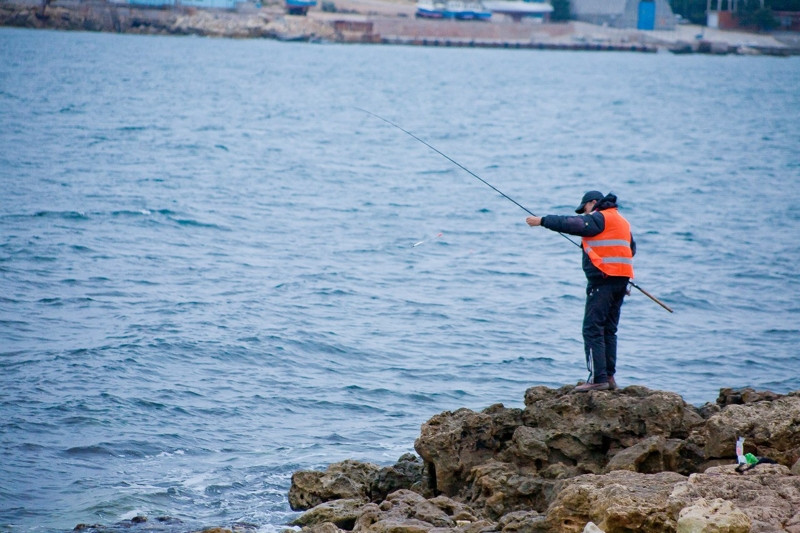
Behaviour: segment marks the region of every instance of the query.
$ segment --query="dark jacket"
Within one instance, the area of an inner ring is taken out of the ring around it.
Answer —
[[[585,215],[571,216],[549,215],[542,218],[542,226],[553,231],[583,237],[593,237],[605,230],[605,217],[601,214],[603,210],[617,207],[617,196],[609,194],[600,200],[592,213]],[[590,285],[613,283],[627,283],[628,278],[611,276],[606,275],[593,264],[587,254],[582,252],[582,266],[588,281]],[[631,235],[631,245],[633,254],[636,254],[636,244]]]

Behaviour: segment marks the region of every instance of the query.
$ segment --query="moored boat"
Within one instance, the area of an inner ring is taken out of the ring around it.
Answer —
[[[553,11],[553,7],[548,1],[532,0],[483,0],[484,7],[491,12],[507,15],[517,20],[526,17],[538,18],[547,20]]]
[[[442,0],[418,0],[417,3],[416,17],[440,19],[445,17],[446,3]]]
[[[317,3],[316,0],[285,0],[287,10],[288,14],[297,15],[305,15],[310,7],[314,7]]]
[[[416,16],[423,18],[448,19],[471,20],[488,20],[491,16],[491,11],[485,8],[480,0],[417,0],[417,7]]]

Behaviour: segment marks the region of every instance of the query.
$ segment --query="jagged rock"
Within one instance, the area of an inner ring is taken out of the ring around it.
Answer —
[[[481,529],[489,525],[493,528],[494,524],[485,523],[476,518],[475,513],[467,506],[444,496],[427,499],[412,491],[401,489],[391,494],[379,505],[372,503],[365,505],[361,510],[361,514],[353,528],[353,532],[378,533],[394,533],[401,531],[408,533],[435,530],[440,533],[457,529],[462,533],[473,530],[477,527]]]
[[[314,507],[290,523],[291,525],[304,526],[309,526],[320,525],[326,523],[330,523],[341,529],[352,530],[357,520],[362,513],[362,508],[365,504],[364,500],[354,499],[340,499],[322,503]]]
[[[686,438],[692,429],[704,422],[696,408],[684,402],[678,394],[662,391],[653,391],[639,386],[630,386],[620,391],[610,392],[597,392],[583,395],[569,394],[570,388],[554,390],[543,387],[535,387],[526,391],[523,421],[526,426],[542,428],[575,436],[574,446],[565,448],[568,457],[579,460],[583,458],[573,456],[582,454],[587,455],[586,460],[591,460],[593,454],[588,452],[587,448],[627,448],[648,437],[660,435],[666,438]]]
[[[327,472],[295,473],[289,498],[293,506],[351,495],[352,507],[305,515],[303,533],[339,533],[350,528],[356,533],[579,533],[592,523],[606,533],[674,533],[680,531],[736,531],[800,533],[800,391],[774,398],[770,393],[722,390],[719,402],[695,409],[675,394],[631,386],[619,391],[570,394],[571,386],[555,390],[537,386],[526,391],[525,409],[508,409],[499,404],[478,413],[465,409],[439,414],[425,424],[414,446],[424,461],[424,466],[412,455],[404,456],[391,468],[348,461],[330,466]],[[745,436],[745,451],[776,459],[783,464],[760,464],[740,474],[735,469],[735,437]]]
[[[686,469],[681,463],[680,451],[684,448],[684,441],[677,439],[667,439],[660,435],[657,435],[643,440],[636,444],[622,450],[612,457],[605,468],[606,472],[617,470],[627,470],[642,473],[655,473],[665,471],[671,471],[683,473]]]
[[[347,460],[330,465],[325,472],[313,471],[299,471],[292,474],[291,486],[289,492],[289,502],[292,510],[305,510],[328,501],[343,499],[353,499],[360,500],[365,504],[369,499],[370,487],[375,476],[380,469],[377,465],[350,460]]]
[[[644,533],[663,533],[676,531],[676,520],[680,507],[668,506],[669,498],[677,484],[686,481],[685,477],[677,473],[667,472],[647,475],[625,471],[615,471],[602,476],[587,474],[561,482],[561,489],[547,513],[549,532],[580,533],[589,521],[594,522],[602,530],[609,533],[636,531]]]
[[[435,527],[454,527],[456,522],[442,509],[422,496],[412,491],[402,489],[389,495],[384,502],[386,511],[392,516],[404,516],[425,522]]]
[[[401,456],[395,465],[383,468],[377,473],[370,486],[370,498],[374,501],[382,501],[391,493],[401,489],[410,489],[419,492],[423,492],[423,485],[424,465],[416,455],[408,453]]]
[[[536,511],[515,511],[502,516],[497,523],[498,529],[504,533],[539,533],[545,530],[546,526],[545,521],[545,517]]]
[[[760,401],[772,401],[780,398],[783,396],[769,391],[757,391],[751,388],[741,388],[737,389],[731,388],[722,388],[716,401],[717,405],[724,407],[730,405],[737,405],[753,403]]]
[[[448,497],[441,495],[430,499],[428,501],[443,511],[457,523],[462,522],[476,522],[479,520],[472,509],[466,505],[456,501]]]
[[[304,533],[345,533],[346,530],[341,529],[334,524],[330,522],[324,522],[324,523],[312,525],[307,527],[303,528]],[[287,530],[283,533],[294,533],[294,530]]]
[[[680,512],[677,524],[677,533],[750,533],[751,523],[748,517],[730,502],[722,499],[715,499],[710,501],[700,498],[694,505],[684,508]]]
[[[433,417],[422,426],[420,436],[415,442],[415,450],[429,465],[433,485],[431,489],[449,496],[456,496],[471,468],[490,460],[511,438],[515,429],[521,425],[521,409],[506,409],[501,405],[495,405],[478,414],[468,409],[460,409],[454,412],[447,411]]]
[[[533,509],[540,512],[546,509],[553,495],[554,480],[546,479],[520,469],[515,465],[490,460],[486,463],[475,467],[466,481],[472,492],[465,495],[472,506],[483,509],[491,518],[497,518],[511,511]]]
[[[740,436],[745,437],[745,452],[761,457],[768,457],[790,468],[800,457],[800,394],[795,393],[770,401],[759,401],[750,403],[729,405],[719,413],[709,418],[704,427],[705,451],[706,458],[723,458],[735,460],[735,441]]]
[[[610,459],[631,446],[639,447],[618,458],[612,465],[647,472],[670,470],[691,473],[703,461],[702,448],[694,442],[682,443],[692,431],[705,421],[695,408],[685,403],[679,395],[637,387],[630,387],[615,393],[604,392],[581,395],[570,394],[570,386],[555,390],[544,387],[533,387],[526,392],[524,411],[496,405],[478,413],[465,409],[437,415],[424,425],[414,446],[433,474],[430,488],[448,495],[468,495],[474,505],[482,497],[492,517],[504,511],[524,508],[543,509],[547,504],[547,491],[551,485],[542,481],[605,471]]]
[[[676,486],[670,498],[669,507],[685,508],[692,505],[700,498],[711,500],[721,499],[730,502],[750,519],[752,525],[750,529],[751,533],[763,533],[781,531],[788,531],[782,524],[796,523],[800,527],[800,478],[792,476],[788,468],[781,465],[761,464],[740,474],[734,465],[707,469],[705,473],[691,475],[686,482]]]

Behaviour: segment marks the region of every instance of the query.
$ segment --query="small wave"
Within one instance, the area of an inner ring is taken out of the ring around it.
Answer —
[[[152,211],[145,209],[138,210],[116,210],[111,212],[111,215],[115,217],[131,217],[148,216],[152,214]]]
[[[59,109],[59,114],[80,114],[84,113],[83,106],[73,105],[75,104],[71,104],[66,106]]]
[[[84,212],[78,211],[39,211],[32,215],[36,217],[47,218],[56,218],[70,220],[89,220],[90,217]]]
[[[202,228],[217,229],[227,231],[227,229],[223,227],[213,223],[208,223],[193,219],[175,219],[175,222],[182,226],[198,227]]]
[[[111,450],[101,445],[89,445],[87,446],[78,446],[69,448],[64,451],[67,455],[76,456],[114,456]]]

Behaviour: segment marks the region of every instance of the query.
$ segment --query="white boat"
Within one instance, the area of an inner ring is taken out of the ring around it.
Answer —
[[[553,7],[549,2],[539,1],[515,0],[483,0],[484,7],[494,13],[498,13],[508,15],[515,18],[520,18],[524,16],[544,17],[553,12]]]
[[[416,16],[424,18],[436,18],[438,19],[443,18],[446,10],[446,2],[442,0],[418,0],[417,5]]]
[[[485,8],[483,4],[480,0],[417,0],[417,7],[416,16],[424,18],[450,19],[469,20],[488,20],[491,16],[491,11]]]

